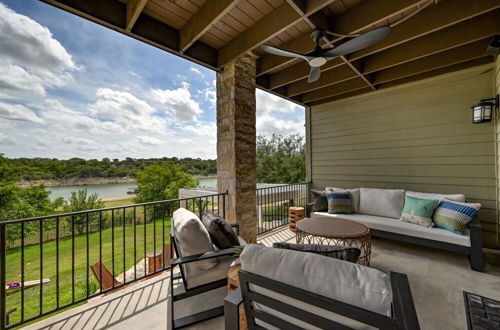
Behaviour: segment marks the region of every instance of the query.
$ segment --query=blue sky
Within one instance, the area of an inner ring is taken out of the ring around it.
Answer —
[[[89,158],[161,157],[168,156],[203,158],[216,158],[215,93],[215,72],[171,54],[38,1],[0,0],[0,105],[0,152],[9,157],[45,157],[68,158],[75,157]],[[304,133],[304,108],[268,93],[257,90],[257,135]]]

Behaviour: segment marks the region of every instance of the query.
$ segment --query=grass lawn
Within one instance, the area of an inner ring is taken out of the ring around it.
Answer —
[[[89,264],[87,264],[87,235],[76,236],[74,240],[74,257],[72,257],[73,243],[72,238],[60,239],[59,244],[59,306],[64,305],[73,301],[72,284],[72,268],[74,263],[74,300],[86,296],[87,270],[90,281],[90,295],[99,287],[89,267],[89,266],[99,261],[100,247],[100,237],[99,232],[89,234],[88,255]],[[114,238],[112,228],[102,230],[102,260],[105,266],[112,272],[114,267],[115,276],[123,272],[123,263],[127,270],[134,265],[134,226],[121,227],[114,227]],[[43,286],[43,303],[40,307],[40,287],[25,289],[24,317],[25,319],[56,308],[56,244],[54,240],[43,244],[43,278],[49,278],[51,282]],[[166,217],[150,223],[137,225],[136,234],[136,243],[137,262],[144,258],[144,254],[155,249],[161,250],[164,242],[169,244],[170,226],[170,218]],[[25,272],[25,280],[40,280],[40,245],[25,246],[24,256]],[[15,248],[7,250],[7,267],[6,278],[8,282],[21,280],[21,248]],[[7,310],[18,308],[10,317],[10,324],[15,323],[21,320],[21,291],[7,294]],[[123,205],[129,204],[131,200],[122,200]],[[121,201],[110,201],[117,207]],[[156,226],[156,246],[154,242],[154,230]],[[146,237],[146,248],[144,244],[144,237]]]
[[[103,201],[105,205],[106,208],[113,207],[121,206],[130,205],[134,204],[133,197],[130,197],[130,198],[114,200]]]

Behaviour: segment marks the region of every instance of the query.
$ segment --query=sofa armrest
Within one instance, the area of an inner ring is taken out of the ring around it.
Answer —
[[[313,211],[313,208],[315,204],[315,202],[311,202],[306,205],[306,217],[309,218],[310,218]]]
[[[237,223],[232,223],[230,224],[231,226],[238,236],[239,236],[240,228],[239,224]]]
[[[484,268],[483,251],[483,246],[482,227],[481,223],[477,218],[470,222],[469,226],[471,245],[470,256],[469,256],[472,269],[478,271],[482,272]]]
[[[394,317],[398,324],[398,329],[411,330],[419,330],[420,328],[409,284],[407,275],[395,272],[391,272],[391,285],[393,293],[393,307]]]
[[[189,263],[204,260],[216,258],[223,256],[230,256],[235,254],[236,250],[233,248],[228,248],[230,249],[225,249],[214,252],[209,252],[201,254],[182,257],[177,258],[171,260],[171,266],[175,266]]]
[[[224,299],[224,307],[225,329],[228,330],[232,330],[239,329],[239,306],[242,304],[243,300],[240,287],[230,294]]]

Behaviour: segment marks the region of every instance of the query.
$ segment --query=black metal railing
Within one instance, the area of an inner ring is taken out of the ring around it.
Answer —
[[[174,211],[180,207],[184,207],[200,215],[204,209],[225,217],[227,192],[210,195],[145,203],[23,219],[0,221],[0,329],[10,329],[120,287],[169,268],[170,256],[170,235],[171,217]],[[22,284],[19,288],[6,290],[5,282],[18,282]]]
[[[260,234],[288,224],[288,211],[290,206],[298,206],[306,208],[309,194],[309,183],[299,183],[295,184],[274,185],[257,189],[257,234]]]

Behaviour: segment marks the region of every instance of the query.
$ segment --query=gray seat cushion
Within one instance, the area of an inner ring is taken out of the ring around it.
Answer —
[[[295,244],[283,242],[277,242],[273,244],[273,248],[285,249],[312,253],[355,263],[357,262],[361,252],[359,248],[348,248],[336,246],[316,244]]]
[[[209,234],[212,242],[218,249],[225,249],[240,245],[238,237],[229,223],[221,217],[217,215],[210,212],[203,212],[202,217],[202,222]]]

